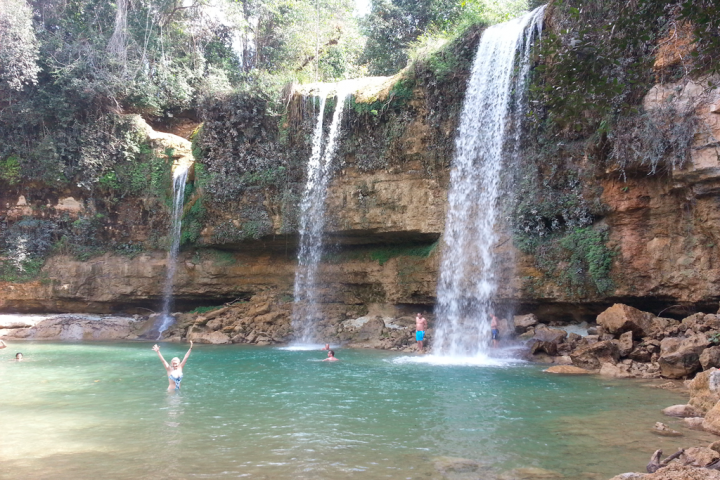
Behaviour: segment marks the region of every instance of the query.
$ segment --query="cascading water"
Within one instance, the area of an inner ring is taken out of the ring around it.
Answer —
[[[335,154],[342,116],[346,99],[351,90],[347,81],[336,84],[336,105],[324,150],[322,146],[323,121],[327,90],[320,90],[320,106],[314,131],[312,154],[307,166],[307,179],[301,205],[300,227],[300,243],[294,287],[294,301],[292,321],[296,341],[304,344],[311,343],[314,339],[314,325],[321,315],[317,303],[316,276],[323,249],[323,231],[325,223],[325,201],[331,170],[331,163]]]
[[[485,353],[489,343],[490,316],[497,287],[493,251],[498,238],[495,228],[499,210],[498,203],[501,196],[510,192],[501,192],[500,185],[506,139],[512,139],[516,151],[519,135],[507,132],[510,127],[517,129],[521,119],[516,115],[514,119],[511,111],[513,90],[516,97],[516,113],[521,113],[526,80],[529,69],[529,52],[535,32],[539,33],[542,27],[544,7],[540,7],[532,12],[512,21],[490,27],[482,35],[469,81],[456,141],[456,153],[451,174],[443,249],[437,293],[436,317],[437,323],[433,348],[436,355],[459,357],[473,357]],[[515,69],[517,51],[522,51],[519,68]]]
[[[158,339],[160,339],[163,332],[169,328],[175,320],[170,314],[170,310],[172,306],[173,294],[173,282],[176,270],[176,262],[179,251],[181,236],[182,219],[184,195],[189,166],[185,164],[178,165],[173,173],[173,195],[174,199],[171,220],[171,235],[172,241],[171,248],[168,254],[168,260],[167,271],[163,293],[163,308],[158,329]]]

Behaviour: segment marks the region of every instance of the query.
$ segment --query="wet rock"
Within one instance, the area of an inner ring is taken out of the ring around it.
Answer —
[[[610,363],[615,364],[619,359],[619,354],[617,346],[611,341],[603,341],[576,350],[570,354],[572,361],[575,366],[589,370],[599,370],[601,367],[601,363]]]
[[[672,463],[666,467],[662,468],[653,474],[647,474],[639,478],[643,480],[720,480],[720,473],[719,471],[696,467],[688,466],[684,466],[678,463]]]
[[[556,366],[550,367],[543,372],[558,374],[583,375],[592,374],[593,372],[585,369],[570,365],[560,365]]]
[[[381,317],[377,316],[370,319],[361,326],[356,335],[355,339],[359,341],[365,341],[379,337],[382,333],[383,329],[385,328],[385,324]]]
[[[605,376],[617,378],[630,378],[635,377],[631,370],[631,365],[621,364],[615,364],[606,362],[601,364],[599,374]]]
[[[703,425],[703,421],[704,421],[703,417],[688,417],[683,419],[684,424],[689,428],[693,430],[704,430]]]
[[[554,356],[558,354],[558,347],[557,343],[545,341],[536,340],[533,344],[530,351],[532,355],[536,355],[540,353],[546,353],[549,355]]]
[[[532,327],[525,332],[526,333],[520,334],[517,338],[520,340],[524,341],[532,339],[535,335],[535,331]]]
[[[191,340],[197,343],[214,344],[226,344],[231,343],[229,336],[221,332],[217,331],[211,332],[204,332],[192,333],[188,336],[188,340]]]
[[[704,420],[702,424],[703,429],[716,435],[720,435],[720,402],[717,402],[706,414]]]
[[[683,434],[670,428],[665,424],[661,422],[656,422],[651,432],[657,434],[657,435],[674,437],[683,436]]]
[[[596,326],[592,326],[587,329],[587,334],[590,335],[598,335],[598,327]]]
[[[707,348],[701,353],[699,359],[701,366],[703,370],[708,370],[711,368],[716,368],[720,367],[720,346],[712,346],[714,347]]]
[[[689,405],[673,405],[662,410],[663,414],[667,416],[678,417],[684,418],[687,417],[695,417],[699,416],[699,412],[696,409]]]
[[[462,473],[475,472],[483,466],[483,463],[473,460],[464,458],[450,457],[443,456],[434,458],[433,462],[435,470],[442,474],[453,473]]]
[[[720,453],[720,440],[719,440],[710,444],[708,447],[709,448],[719,453]]]
[[[513,317],[514,322],[515,330],[517,334],[522,334],[530,328],[538,324],[538,319],[535,314],[528,314],[526,315],[517,315]]]

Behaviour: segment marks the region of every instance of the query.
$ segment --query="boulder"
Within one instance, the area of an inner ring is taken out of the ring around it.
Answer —
[[[617,346],[611,341],[602,341],[576,350],[570,354],[572,361],[575,366],[589,370],[599,370],[601,367],[601,363],[610,363],[615,364],[619,359],[619,352]]]
[[[498,327],[499,333],[502,338],[510,338],[516,336],[516,331],[513,319],[503,319],[498,319]]]
[[[720,471],[690,466],[684,466],[678,463],[671,463],[671,464],[663,468],[652,474],[647,474],[639,478],[643,480],[720,480]]]
[[[599,375],[617,378],[631,378],[635,376],[632,370],[631,365],[627,364],[615,364],[606,362],[601,364]]]
[[[620,357],[627,357],[633,350],[633,332],[629,331],[620,335],[618,342],[618,348]]]
[[[535,329],[534,339],[546,342],[556,343],[556,344],[561,342],[567,337],[567,333],[565,330],[549,328],[543,324],[539,324]]]
[[[594,373],[588,370],[570,365],[557,365],[544,370],[544,372],[549,373],[559,374],[578,375],[585,375]]]
[[[703,421],[702,425],[703,429],[716,435],[720,435],[720,402],[718,402],[707,412]]]
[[[708,449],[709,448],[719,453],[720,453],[720,440],[718,440],[708,445]]]
[[[639,473],[635,472],[630,472],[626,473],[623,473],[611,478],[610,480],[642,480],[648,478],[648,474]]]
[[[230,337],[222,332],[216,331],[211,332],[194,332],[190,334],[188,340],[191,340],[197,343],[216,344],[226,344],[231,343]]]
[[[598,327],[596,326],[592,326],[587,329],[587,334],[590,335],[598,335]]]
[[[692,381],[687,382],[687,386],[690,394],[690,399],[688,403],[702,414],[708,411],[720,401],[720,370],[712,367],[711,369],[697,374]]]
[[[707,447],[693,447],[686,449],[681,457],[682,461],[686,465],[697,467],[705,467],[717,460],[720,459],[720,454],[714,450]]]
[[[674,405],[666,408],[662,410],[663,414],[667,416],[678,417],[684,418],[687,417],[695,417],[699,416],[699,412],[692,406],[682,404],[684,405]]]
[[[714,347],[707,348],[701,353],[699,359],[701,366],[703,370],[708,370],[712,368],[716,368],[720,367],[720,346],[712,346]]]
[[[545,341],[537,340],[533,343],[530,352],[533,356],[539,353],[546,353],[550,355],[554,356],[558,354],[558,347],[557,343]]]
[[[703,334],[695,334],[683,339],[669,338],[662,339],[661,348],[661,354],[658,360],[661,370],[662,377],[677,379],[687,377],[699,370],[701,366],[699,359],[700,354],[709,344],[707,337]]]
[[[528,314],[526,315],[518,315],[514,316],[513,320],[515,328],[516,334],[522,334],[530,328],[538,324],[538,319],[535,314]]]
[[[615,304],[600,314],[597,318],[597,323],[607,332],[615,335],[619,335],[628,331],[633,332],[634,338],[639,339],[646,336],[655,335],[661,332],[667,328],[680,323],[674,320],[656,317],[650,313],[641,311],[632,307],[622,304]]]
[[[360,341],[365,341],[379,338],[382,333],[383,329],[385,328],[385,324],[382,318],[377,316],[370,319],[363,324],[358,331],[355,340]]]
[[[704,428],[703,429],[704,418],[702,417],[688,417],[683,419],[683,421],[687,427],[693,430],[703,430]]]

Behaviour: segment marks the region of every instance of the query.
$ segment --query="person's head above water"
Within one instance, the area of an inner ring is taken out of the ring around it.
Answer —
[[[333,350],[329,350],[328,353],[328,357],[334,357],[335,354]]]
[[[177,369],[180,365],[180,359],[177,357],[173,357],[170,363],[170,364],[173,369]]]
[[[15,359],[19,361],[23,359],[23,354],[20,352],[18,352],[17,354],[16,352]]]

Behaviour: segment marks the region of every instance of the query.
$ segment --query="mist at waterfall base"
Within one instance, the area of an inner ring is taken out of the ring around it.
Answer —
[[[306,183],[301,203],[299,228],[300,242],[294,286],[294,300],[292,316],[292,324],[297,347],[311,350],[320,348],[315,339],[315,323],[321,319],[322,313],[319,309],[316,286],[316,278],[323,251],[323,231],[325,224],[325,202],[332,169],[332,163],[337,147],[337,141],[346,100],[352,88],[352,81],[346,81],[333,85],[323,85],[318,93],[319,107],[313,136],[312,151],[306,170]],[[326,141],[323,147],[323,126],[326,97],[331,87],[336,88],[336,104]]]
[[[490,350],[490,316],[494,311],[494,302],[497,289],[495,247],[498,242],[497,222],[501,208],[498,202],[512,194],[501,189],[501,180],[506,161],[516,150],[524,104],[524,92],[529,66],[529,52],[534,36],[541,32],[544,6],[517,19],[487,28],[481,36],[468,84],[456,140],[456,151],[452,166],[435,312],[436,322],[433,350],[435,356],[456,358],[461,362],[492,363],[488,358],[496,354]]]
[[[510,469],[536,467],[559,473],[542,477],[578,480],[605,479],[624,471],[642,471],[655,448],[674,453],[679,446],[709,444],[711,435],[682,428],[682,419],[662,416],[661,409],[687,400],[680,394],[625,381],[596,377],[551,376],[532,364],[479,368],[402,363],[397,353],[362,350],[339,350],[340,362],[321,362],[325,352],[285,351],[269,347],[196,345],[186,365],[180,393],[167,394],[167,372],[147,343],[100,344],[23,342],[24,363],[11,362],[15,349],[0,350],[2,388],[0,450],[0,476],[5,479],[146,479],[223,478],[322,479],[445,478],[435,468],[446,456],[480,461],[484,480],[527,477],[507,474]],[[685,433],[679,438],[655,436],[649,431],[657,420]],[[187,345],[162,344],[164,357],[183,356]]]
[[[166,275],[163,291],[163,306],[161,315],[158,321],[157,330],[158,334],[157,339],[161,338],[163,332],[169,328],[175,321],[174,317],[170,313],[173,302],[173,285],[176,268],[176,264],[180,246],[181,236],[184,195],[189,166],[187,165],[178,165],[173,172],[173,206],[171,220],[171,228],[170,233],[172,242],[168,257]]]

